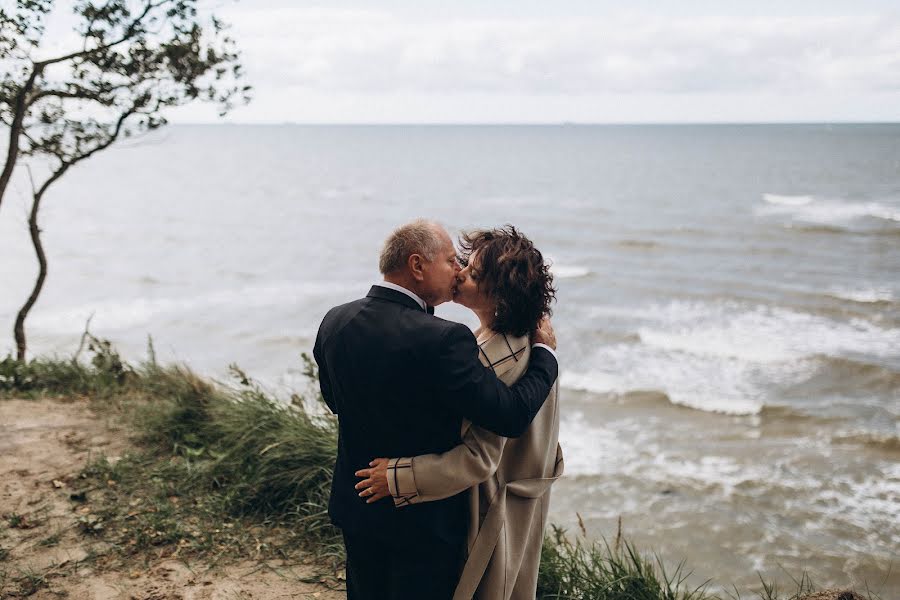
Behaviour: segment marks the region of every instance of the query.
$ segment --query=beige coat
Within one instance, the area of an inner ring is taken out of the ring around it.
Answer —
[[[551,484],[562,475],[564,463],[559,442],[558,381],[527,431],[520,438],[504,438],[464,421],[462,429],[462,443],[446,453],[394,459],[389,462],[387,477],[397,507],[446,498],[470,488],[470,525],[468,537],[468,557],[453,600],[533,600],[535,596],[541,549],[548,510]],[[479,335],[480,359],[485,366],[490,366],[504,383],[511,386],[526,370],[531,348],[527,335],[519,338],[487,331]]]

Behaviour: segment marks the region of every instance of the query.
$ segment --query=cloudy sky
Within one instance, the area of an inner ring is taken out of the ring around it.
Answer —
[[[448,123],[900,121],[900,2],[884,0],[747,1],[633,0],[629,2],[518,0],[390,0],[306,2],[295,0],[210,0],[208,5],[233,25],[233,33],[242,47],[249,81],[256,88],[254,103],[233,113],[228,120],[238,122],[359,123]],[[214,110],[193,106],[174,115],[176,121],[215,121]]]

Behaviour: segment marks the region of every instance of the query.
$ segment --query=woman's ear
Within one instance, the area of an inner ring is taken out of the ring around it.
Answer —
[[[408,264],[410,272],[416,281],[424,281],[424,261],[422,256],[418,254],[411,254],[408,259]]]

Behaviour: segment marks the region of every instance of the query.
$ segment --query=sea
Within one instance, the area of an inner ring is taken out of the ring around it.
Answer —
[[[227,382],[229,364],[236,364],[279,396],[308,389],[300,354],[311,350],[319,321],[330,306],[361,297],[378,278],[377,259],[382,241],[396,225],[421,216],[441,221],[453,235],[475,228],[515,225],[532,239],[552,265],[559,296],[552,312],[561,366],[561,435],[567,473],[553,490],[551,519],[574,535],[613,544],[620,527],[623,536],[673,569],[683,559],[690,583],[716,590],[756,590],[763,578],[789,590],[806,573],[818,587],[851,585],[890,598],[900,597],[900,124],[544,126],[309,126],[285,125],[176,125],[111,148],[72,170],[46,194],[40,220],[49,260],[48,282],[28,321],[30,353],[71,356],[89,319],[92,334],[110,340],[129,361],[145,359],[151,340],[159,361],[179,361],[210,377]],[[0,354],[13,350],[12,327],[16,312],[29,294],[37,268],[26,229],[31,187],[26,173],[19,172],[0,207]],[[436,315],[475,326],[475,318],[460,305],[439,305]]]

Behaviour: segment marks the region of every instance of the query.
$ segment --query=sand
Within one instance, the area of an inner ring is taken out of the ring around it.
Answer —
[[[128,433],[112,421],[92,412],[84,400],[0,400],[0,550],[0,599],[22,589],[11,579],[29,575],[34,581],[43,580],[31,597],[37,599],[59,598],[62,591],[71,600],[103,599],[156,600],[183,599],[316,598],[330,600],[346,597],[343,591],[298,581],[312,574],[311,568],[270,561],[266,563],[249,561],[218,565],[213,569],[200,561],[164,559],[146,555],[125,570],[110,570],[91,558],[111,550],[107,543],[80,534],[78,505],[68,497],[78,487],[78,474],[91,458],[103,454],[113,460],[129,449]]]

